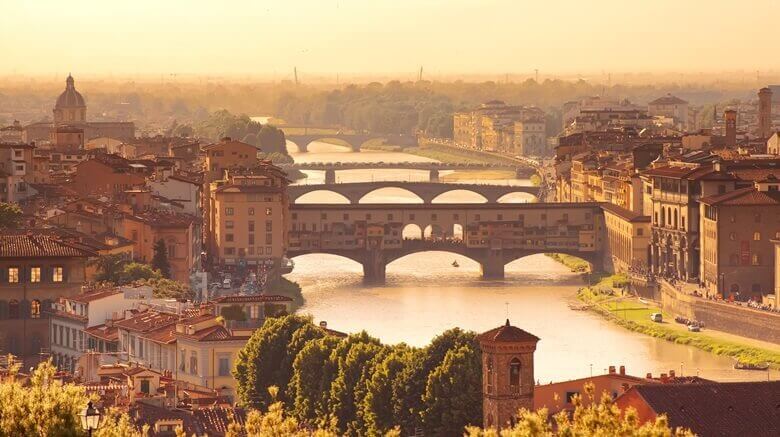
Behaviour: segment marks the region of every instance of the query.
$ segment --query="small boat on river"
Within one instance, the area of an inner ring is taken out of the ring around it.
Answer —
[[[766,371],[769,367],[767,363],[762,364],[748,363],[737,361],[734,365],[734,369],[743,370],[751,370]]]

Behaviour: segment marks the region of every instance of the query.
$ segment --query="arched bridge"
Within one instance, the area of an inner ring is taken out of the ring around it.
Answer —
[[[368,193],[384,188],[400,188],[415,194],[426,204],[430,204],[438,196],[445,193],[458,190],[469,191],[480,195],[485,198],[487,203],[497,203],[500,198],[510,193],[525,193],[537,196],[541,188],[532,186],[492,185],[455,183],[408,182],[395,181],[380,181],[376,182],[364,182],[329,184],[291,185],[287,189],[291,204],[305,194],[317,191],[327,191],[334,192],[343,196],[352,204],[358,204]]]
[[[396,162],[392,163],[380,162],[310,162],[306,163],[298,163],[278,164],[283,169],[325,171],[325,183],[336,183],[335,171],[344,170],[371,169],[416,170],[429,171],[429,182],[439,182],[439,171],[466,170],[505,170],[514,172],[516,178],[528,178],[537,171],[531,166],[521,166],[514,164],[472,163],[413,162]]]
[[[322,133],[320,134],[285,134],[286,140],[295,144],[298,148],[298,152],[307,152],[309,144],[315,141],[327,139],[333,139],[338,140],[347,144],[351,147],[352,151],[359,152],[363,144],[371,140],[381,140],[395,145],[404,146],[418,146],[417,137],[412,135],[396,134],[367,134],[357,133],[353,134],[347,133]]]
[[[598,203],[534,203],[530,204],[364,204],[356,205],[308,204],[291,206],[291,225],[287,255],[292,257],[313,253],[333,254],[349,258],[362,264],[365,279],[370,282],[384,282],[387,264],[409,254],[428,251],[442,251],[460,254],[478,262],[484,278],[502,278],[506,264],[517,259],[534,254],[551,252],[575,255],[590,262],[594,270],[602,270],[605,244],[603,211]],[[408,238],[403,232],[410,226],[420,231],[416,238]]]

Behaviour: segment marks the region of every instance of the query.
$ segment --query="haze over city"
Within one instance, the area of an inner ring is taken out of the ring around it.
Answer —
[[[776,0],[754,0],[747,8],[742,2],[715,0],[706,2],[665,0],[626,3],[618,0],[598,0],[586,3],[574,0],[539,2],[503,0],[466,1],[462,0],[391,0],[199,1],[160,1],[108,2],[88,0],[67,1],[42,0],[5,3],[0,21],[0,48],[4,54],[0,74],[41,74],[74,72],[89,75],[169,74],[278,76],[287,74],[295,67],[310,74],[376,74],[416,72],[422,64],[431,74],[530,74],[536,69],[547,75],[588,75],[605,71],[642,73],[744,71],[754,77],[756,69],[767,72],[780,68],[778,57],[765,55],[776,50],[771,36],[780,7]]]
[[[7,1],[0,11],[0,436],[143,437],[456,437],[575,436],[780,437],[780,64],[776,31],[780,0],[709,1],[289,0]]]

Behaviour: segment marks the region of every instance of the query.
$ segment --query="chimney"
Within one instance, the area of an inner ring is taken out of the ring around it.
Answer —
[[[327,329],[327,321],[323,321],[325,320],[321,321],[320,320],[319,327],[323,329]]]
[[[652,373],[648,372],[646,375],[646,379],[652,379]]]
[[[626,366],[622,365],[619,367],[619,371],[620,375],[625,375],[625,367]]]
[[[670,370],[669,373],[669,377],[671,378],[675,378],[676,375],[675,370]]]
[[[609,367],[609,374],[615,374],[616,372],[616,367],[612,365],[610,366]]]

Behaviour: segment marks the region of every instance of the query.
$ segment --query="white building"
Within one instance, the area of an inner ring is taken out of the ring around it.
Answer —
[[[674,120],[675,127],[681,130],[685,131],[689,129],[689,104],[688,102],[670,94],[665,95],[648,103],[648,114],[651,116],[659,116],[671,118]]]

